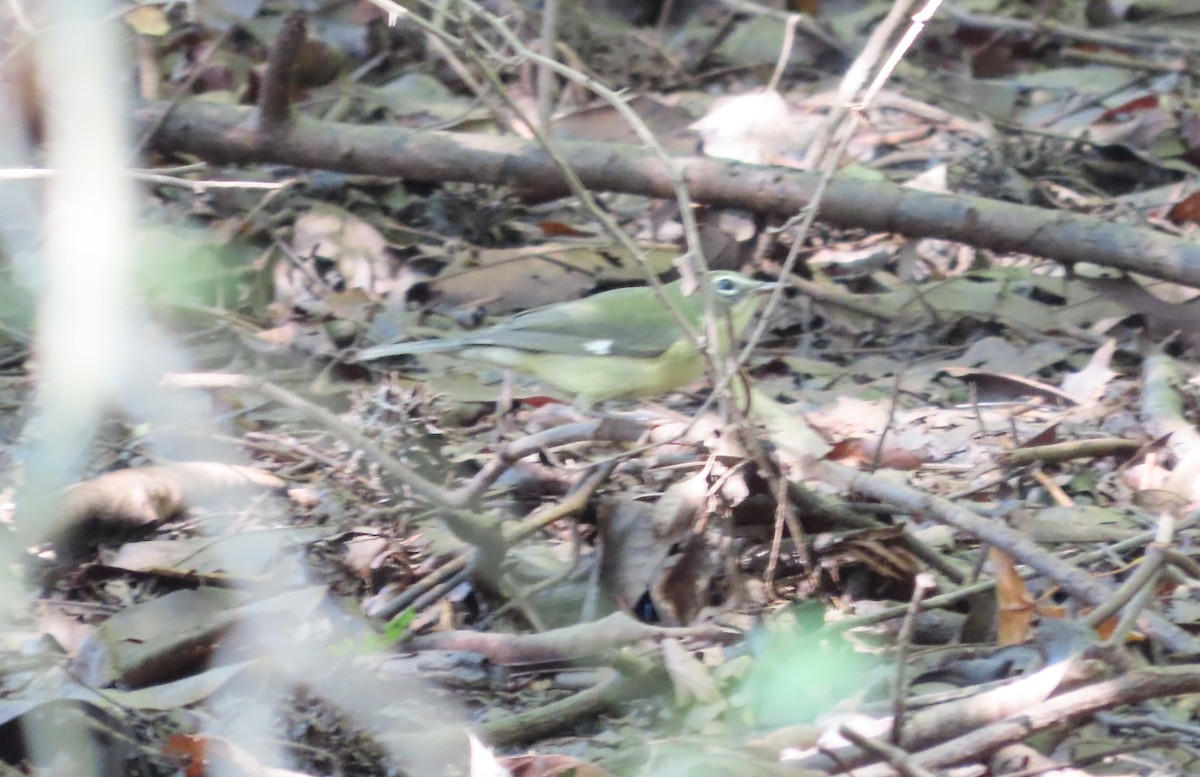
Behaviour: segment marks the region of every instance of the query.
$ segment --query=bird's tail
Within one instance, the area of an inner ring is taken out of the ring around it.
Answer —
[[[461,347],[461,343],[451,339],[445,339],[434,339],[420,340],[372,346],[361,351],[353,357],[352,361],[357,362],[370,361],[404,355],[437,352],[455,351]]]

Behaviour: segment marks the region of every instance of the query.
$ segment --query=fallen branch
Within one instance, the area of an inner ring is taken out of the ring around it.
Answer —
[[[556,629],[538,634],[484,633],[463,630],[437,632],[415,637],[405,645],[405,649],[417,651],[440,650],[473,652],[485,656],[490,662],[500,665],[524,665],[570,661],[597,656],[644,641],[661,641],[667,639],[695,639],[723,644],[740,635],[715,625],[704,625],[689,627],[670,627],[645,624],[622,612],[615,612],[599,620]]]
[[[160,124],[149,145],[160,152],[192,154],[215,164],[277,164],[434,182],[467,182],[519,187],[545,197],[565,196],[568,189],[552,159],[534,143],[516,138],[349,125],[297,117],[286,132],[274,133],[267,143],[255,131],[255,109],[195,102],[177,105],[166,118],[167,103],[144,103],[135,112],[135,124],[142,132]],[[1200,288],[1200,245],[1167,234],[1111,223],[1097,218],[962,195],[925,193],[882,182],[838,178],[830,185],[821,204],[821,219],[844,226],[953,240],[978,247],[1041,256],[1067,264],[1090,262]],[[697,203],[789,216],[798,212],[810,201],[818,175],[788,168],[699,157],[679,157],[675,159]],[[588,190],[621,192],[673,199],[673,183],[666,163],[649,152],[633,146],[561,141],[554,147]]]

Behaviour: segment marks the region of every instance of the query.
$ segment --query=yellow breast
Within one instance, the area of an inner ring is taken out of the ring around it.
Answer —
[[[532,376],[576,398],[578,404],[589,406],[594,403],[614,399],[629,399],[663,394],[696,381],[704,374],[704,359],[688,342],[680,341],[654,359],[613,356],[581,356],[544,353],[536,354],[514,349],[494,347],[472,347],[463,349],[458,355],[471,360],[486,362],[513,369]]]

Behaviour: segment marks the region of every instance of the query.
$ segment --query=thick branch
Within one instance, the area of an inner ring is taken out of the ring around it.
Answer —
[[[163,122],[164,103],[145,104],[135,113],[140,129],[162,122],[151,143],[158,151],[189,153],[215,163],[271,163],[426,181],[453,181],[516,186],[552,197],[567,193],[560,174],[546,154],[530,142],[515,138],[339,124],[298,118],[288,131],[266,144],[256,144],[243,128],[252,120],[251,109],[196,102],[180,105]],[[1091,262],[1200,288],[1200,245],[1162,233],[1109,223],[1095,218],[973,197],[920,192],[881,182],[837,179],[829,188],[821,205],[821,219],[840,225],[920,237],[939,237],[989,249],[1037,255],[1065,263]],[[695,202],[782,215],[793,215],[808,204],[817,176],[793,169],[698,157],[680,157],[680,162]],[[563,141],[556,146],[587,188],[666,198],[674,197],[670,178],[662,161],[643,149],[627,146]]]

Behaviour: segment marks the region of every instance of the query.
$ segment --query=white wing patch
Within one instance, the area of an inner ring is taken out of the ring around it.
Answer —
[[[610,354],[614,341],[610,339],[604,339],[602,340],[592,340],[583,344],[583,347],[589,354],[601,356]]]

